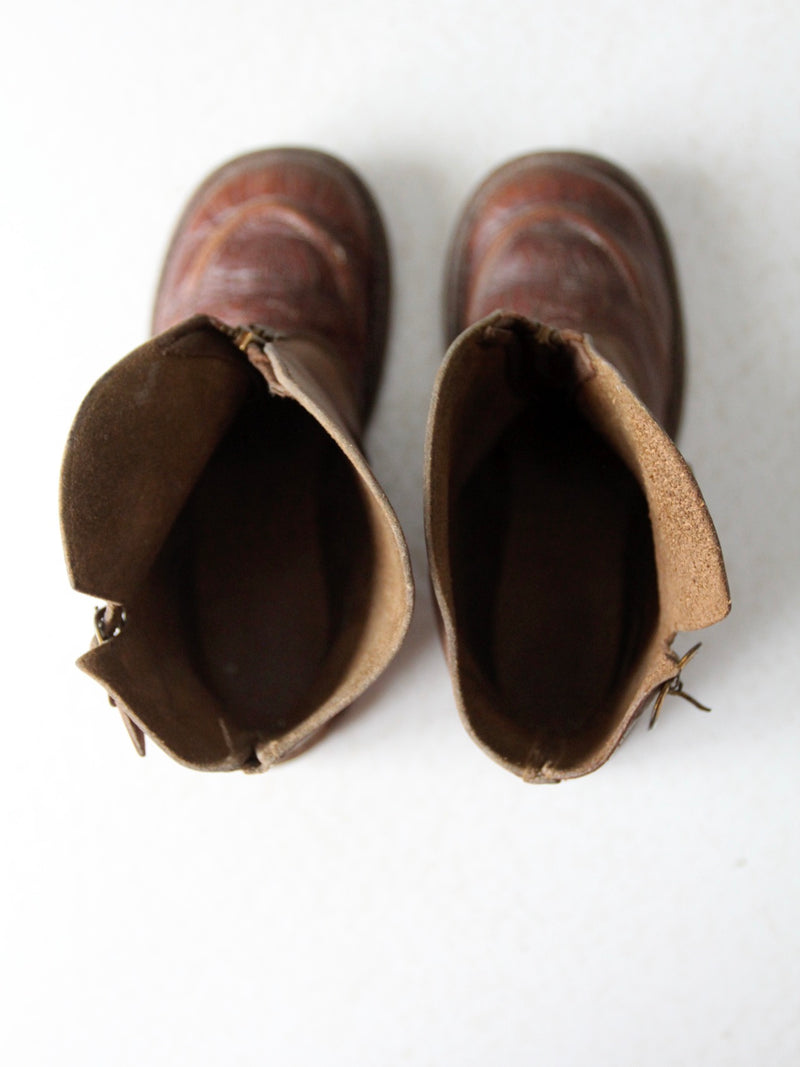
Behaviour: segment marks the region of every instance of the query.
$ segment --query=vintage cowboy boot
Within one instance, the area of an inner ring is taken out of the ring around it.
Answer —
[[[503,166],[484,182],[465,209],[451,252],[447,314],[450,345],[434,389],[426,451],[426,530],[433,587],[441,616],[444,645],[461,715],[470,734],[493,758],[528,781],[552,782],[589,773],[605,762],[653,696],[679,690],[681,662],[670,649],[678,631],[703,628],[726,616],[730,598],[718,539],[693,475],[672,442],[681,406],[683,358],[678,293],[668,245],[656,212],[643,191],[620,169],[593,157],[565,152],[531,155]]]
[[[379,376],[386,334],[388,265],[383,227],[370,194],[347,166],[324,154],[296,148],[258,152],[227,164],[207,180],[187,207],[167,255],[153,318],[157,336],[114,366],[90,391],[73,424],[62,469],[61,514],[67,564],[74,588],[109,601],[96,615],[97,641],[78,664],[106,688],[142,754],[146,733],[178,761],[204,770],[264,769],[304,744],[375,679],[395,655],[408,626],[414,596],[407,551],[396,517],[363,456],[360,442]]]

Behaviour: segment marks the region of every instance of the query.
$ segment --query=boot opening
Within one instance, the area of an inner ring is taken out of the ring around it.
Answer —
[[[606,735],[610,722],[620,715],[620,695],[654,632],[658,613],[657,573],[646,497],[633,474],[577,404],[579,371],[570,353],[528,342],[528,352],[506,351],[504,380],[496,374],[490,387],[507,398],[494,401],[493,426],[475,460],[455,488],[450,533],[455,618],[464,648],[462,686],[476,732],[504,757],[523,767],[550,764],[565,770],[583,761]],[[567,365],[565,373],[553,373],[561,358]]]
[[[409,566],[392,512],[347,429],[348,391],[312,342],[288,341],[257,369],[218,328],[199,315],[137,349],[101,378],[84,401],[73,426],[62,469],[62,527],[71,579],[77,589],[124,607],[127,621],[120,633],[81,656],[80,666],[100,682],[127,717],[182,763],[209,769],[234,769],[255,755],[259,766],[269,766],[309,738],[367,687],[394,654],[408,625],[411,602]],[[288,384],[300,378],[310,390],[272,388],[278,364]]]
[[[219,703],[228,731],[252,733],[262,742],[281,736],[298,724],[337,687],[361,641],[374,559],[373,543],[362,491],[351,464],[321,426],[293,400],[269,396],[260,388],[238,415],[206,467],[162,551],[157,570],[170,576],[173,602],[179,605],[191,667]]]

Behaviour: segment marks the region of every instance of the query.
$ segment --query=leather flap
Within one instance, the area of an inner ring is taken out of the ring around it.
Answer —
[[[579,397],[588,415],[615,448],[636,476],[648,500],[658,572],[661,615],[673,632],[701,629],[720,621],[730,611],[730,595],[722,553],[714,525],[692,471],[673,442],[627,386],[613,367],[595,352],[587,338],[565,331],[564,336],[582,347],[592,360],[596,373],[583,387]]]
[[[245,358],[206,316],[196,316],[144,344],[111,368],[88,393],[73,423],[62,464],[60,509],[63,541],[70,580],[75,589],[121,604],[129,599],[147,574],[201,472],[240,407],[254,378]]]

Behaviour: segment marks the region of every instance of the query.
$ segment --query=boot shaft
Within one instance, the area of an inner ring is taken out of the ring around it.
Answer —
[[[154,319],[157,336],[114,366],[91,390],[74,421],[62,468],[61,516],[68,570],[75,588],[110,602],[96,617],[96,640],[79,665],[104,686],[142,755],[146,733],[179,761],[201,769],[264,769],[302,746],[368,686],[394,656],[408,626],[414,597],[407,551],[396,517],[361,452],[360,441],[383,359],[388,291],[385,237],[373,199],[348,167],[320,153],[289,149],[257,153],[229,164],[211,176],[191,201],[172,240],[159,287]]]
[[[607,759],[658,687],[678,673],[671,645],[677,633],[710,625],[728,614],[729,594],[716,533],[695,480],[675,446],[615,370],[581,334],[544,327],[519,316],[497,312],[469,328],[450,347],[437,380],[430,413],[426,451],[426,531],[433,586],[442,619],[445,649],[461,714],[474,739],[508,769],[531,781],[555,781],[591,772]]]
[[[628,176],[603,160],[572,153],[546,153],[522,158],[499,169],[480,186],[464,210],[452,247],[448,275],[447,335],[453,339],[437,379],[430,411],[426,452],[426,530],[432,579],[458,706],[470,734],[494,759],[529,781],[555,781],[588,773],[604,763],[657,690],[678,676],[682,664],[670,649],[678,631],[710,626],[729,611],[728,587],[716,533],[693,476],[669,437],[678,424],[683,376],[682,329],[674,271],[664,230],[648,198]]]

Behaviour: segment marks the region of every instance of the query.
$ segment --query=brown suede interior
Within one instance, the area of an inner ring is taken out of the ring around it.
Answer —
[[[261,741],[279,737],[303,720],[320,700],[320,689],[329,696],[344,672],[361,636],[372,568],[372,541],[358,479],[346,457],[316,420],[293,400],[272,396],[260,379],[204,470],[163,547],[148,581],[161,591],[154,600],[147,593],[128,613],[148,629],[147,608],[170,603],[186,642],[180,653],[218,701],[229,729],[255,733]]]
[[[632,473],[582,412],[578,399],[580,371],[568,346],[541,345],[529,337],[521,348],[518,340],[492,358],[484,358],[475,393],[492,396],[491,425],[482,437],[480,422],[469,426],[474,462],[453,484],[450,535],[455,622],[464,642],[465,684],[477,690],[475,730],[514,762],[573,764],[593,749],[620,712],[621,687],[652,636],[658,616],[657,574],[646,497]]]

